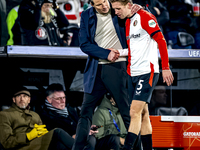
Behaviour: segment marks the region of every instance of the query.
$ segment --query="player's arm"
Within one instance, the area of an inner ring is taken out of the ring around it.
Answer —
[[[174,78],[171,71],[169,67],[169,61],[168,54],[167,45],[163,35],[162,32],[158,32],[156,33],[151,37],[157,42],[160,54],[161,59],[162,69],[163,82],[165,82],[168,86],[172,84],[174,79]]]
[[[157,42],[159,50],[162,63],[162,70],[169,70],[169,63],[168,54],[167,45],[163,35],[162,32],[160,32],[160,31],[156,33],[151,37]]]

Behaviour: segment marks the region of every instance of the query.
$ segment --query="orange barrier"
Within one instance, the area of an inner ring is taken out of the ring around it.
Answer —
[[[150,116],[150,118],[153,130],[152,137],[153,143],[153,147],[156,148],[182,148],[185,150],[200,150],[200,117],[196,116]]]

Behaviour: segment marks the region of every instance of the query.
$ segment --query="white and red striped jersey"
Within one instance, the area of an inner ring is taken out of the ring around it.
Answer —
[[[159,73],[158,53],[157,51],[158,47],[160,52],[162,63],[162,70],[169,69],[169,66],[167,48],[166,42],[155,17],[155,16],[148,12],[142,9],[135,14],[130,18],[127,19],[126,24],[126,35],[128,46],[128,60],[127,73],[131,76],[135,76],[142,75],[148,73]]]

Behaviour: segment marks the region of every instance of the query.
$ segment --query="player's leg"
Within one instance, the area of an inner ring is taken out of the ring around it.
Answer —
[[[149,87],[149,95],[147,101],[146,101],[147,103],[143,111],[142,118],[141,134],[141,138],[143,147],[143,150],[152,150],[152,127],[150,122],[148,106],[148,103],[150,103],[151,96],[154,89],[157,83],[159,76],[159,74],[158,73],[154,73],[153,76],[153,80],[150,81],[152,81]],[[151,75],[152,77],[152,74]]]
[[[152,150],[152,127],[150,121],[148,108],[148,104],[146,104],[142,114],[142,119],[141,132],[141,136],[143,148],[143,150]]]
[[[148,104],[145,104],[145,106],[142,113],[142,120],[141,131],[141,135],[150,134],[152,134],[152,127],[150,121],[148,108]]]
[[[96,106],[102,99],[103,96],[107,91],[101,79],[101,69],[99,66],[97,73],[94,86],[92,93],[84,93],[84,96],[79,119],[76,131],[76,136],[74,144],[72,148],[72,150],[76,150],[79,149],[83,150],[87,141],[89,137],[89,133],[91,125],[93,113]]]
[[[130,150],[133,146],[135,142],[138,137],[139,133],[141,129],[141,127],[142,113],[145,106],[146,102],[135,100],[133,100],[131,104],[130,111],[130,115],[131,119],[129,128],[127,136],[125,142],[123,149],[124,150]]]
[[[146,102],[141,101],[137,100],[133,100],[131,104],[130,110],[130,114],[131,120],[128,132],[130,132],[134,133],[138,135],[141,129],[142,119],[142,113],[144,108],[146,104]]]
[[[129,78],[129,97],[133,99],[130,110],[131,122],[129,127],[129,131],[127,136],[125,142],[124,150],[129,149],[131,149],[138,135],[141,130],[142,120],[142,113],[144,113],[144,116],[146,120],[148,118],[148,114],[145,114],[146,113],[148,109],[146,111],[147,104],[145,104],[150,102],[151,95],[155,85],[157,82],[158,78],[158,74],[150,73],[148,74],[146,74],[134,77]],[[146,129],[149,130],[151,129]]]

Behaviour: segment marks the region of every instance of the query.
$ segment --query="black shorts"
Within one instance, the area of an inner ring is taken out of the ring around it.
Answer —
[[[128,79],[128,83],[129,99],[130,105],[132,101],[132,100],[136,100],[143,101],[149,103],[151,99],[152,93],[158,81],[159,75],[159,73],[147,73],[149,74],[145,74],[138,76],[129,76]]]

